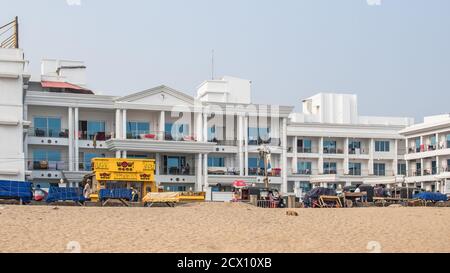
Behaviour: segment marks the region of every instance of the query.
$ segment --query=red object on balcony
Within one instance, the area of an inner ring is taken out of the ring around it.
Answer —
[[[155,139],[156,137],[156,135],[154,134],[145,134],[144,137],[146,139]]]
[[[272,171],[272,175],[275,176],[280,176],[281,174],[281,168],[273,168]]]
[[[420,146],[420,151],[423,152],[425,151],[425,146],[426,145],[422,144]]]

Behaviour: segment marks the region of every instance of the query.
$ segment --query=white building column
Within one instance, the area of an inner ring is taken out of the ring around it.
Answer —
[[[293,150],[292,168],[292,173],[295,174],[299,171],[297,170],[298,160],[298,145],[297,147],[298,140],[298,136],[294,136],[293,139],[293,146],[292,144]],[[310,171],[312,171],[311,169]]]
[[[281,136],[282,136],[281,142],[282,148],[282,168],[281,172],[282,178],[282,184],[281,189],[282,193],[287,194],[288,189],[287,184],[287,133],[287,118],[283,118],[282,121],[282,132]]]
[[[196,139],[198,142],[202,142],[203,140],[203,119],[202,121],[203,116],[202,113],[195,113],[195,131]]]
[[[73,110],[75,110],[74,115],[74,150],[75,166],[74,170],[77,171],[79,171],[79,108],[77,107]]]
[[[127,111],[126,109],[122,109],[122,139],[126,139],[127,137]]]
[[[409,154],[409,142],[407,137],[405,140],[405,150],[406,154]],[[405,157],[406,167],[406,177],[410,176],[409,171],[409,162]]]
[[[159,120],[158,137],[159,140],[165,140],[165,111],[161,111],[160,113]]]
[[[115,139],[120,139],[121,137],[121,132],[120,134],[121,128],[121,111],[120,109],[116,109],[115,120]]]
[[[318,168],[319,174],[323,174],[324,173],[324,169],[323,167],[324,163],[323,154],[323,146],[324,138],[322,137],[320,137],[319,142],[319,151]]]
[[[122,151],[118,150],[114,153],[116,153],[116,158],[121,158],[121,152]]]
[[[369,154],[369,164],[368,162],[369,175],[374,175],[374,153],[375,142],[373,138],[370,139]]]
[[[155,158],[155,162],[156,166],[155,171],[155,175],[160,175],[161,158],[161,157],[160,153],[156,153]]]
[[[248,152],[248,116],[246,117],[244,117],[244,127],[243,131],[244,137],[244,164],[245,176],[247,176],[249,175],[248,162],[248,157],[249,153]]]
[[[122,151],[122,158],[127,158],[127,151],[123,150],[125,151]]]
[[[349,174],[349,138],[345,138],[344,145],[344,174]]]
[[[204,142],[207,142],[208,138],[208,115],[207,113],[203,113],[203,121],[202,134],[202,138]]]
[[[201,192],[203,191],[203,188],[202,189],[203,184],[203,180],[202,165],[202,154],[200,153],[196,155],[195,165],[196,163],[196,191]],[[204,189],[205,192],[207,190],[205,189]]]
[[[421,176],[425,175],[424,174],[424,160],[422,157],[420,160],[421,171],[420,169]]]
[[[238,147],[239,167],[240,175],[244,175],[244,158],[242,140],[243,142],[243,117],[240,115],[238,115],[238,144],[239,142]]]
[[[204,186],[203,191],[208,192],[209,185],[208,180],[208,154],[203,154],[203,169],[202,167],[203,173],[203,184]]]
[[[68,117],[69,137],[69,146],[68,159],[69,171],[73,171],[74,163],[73,165],[74,157],[74,149],[73,145],[74,135],[73,109],[74,108],[70,107],[68,109]]]
[[[398,173],[398,141],[396,138],[394,141],[394,157],[392,169],[393,169],[394,175],[395,177]]]

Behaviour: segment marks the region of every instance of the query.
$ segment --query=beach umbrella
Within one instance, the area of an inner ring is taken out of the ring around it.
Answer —
[[[241,180],[237,180],[233,182],[232,185],[232,186],[236,188],[240,188],[247,187],[247,183],[246,185],[245,181]]]

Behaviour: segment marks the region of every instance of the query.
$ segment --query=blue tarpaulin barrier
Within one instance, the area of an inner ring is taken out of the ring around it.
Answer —
[[[124,188],[120,189],[121,188],[117,189],[101,189],[99,193],[99,196],[100,200],[109,199],[124,199],[130,201],[132,198],[132,191],[133,190]]]
[[[30,182],[14,181],[0,180],[0,198],[16,199],[20,199],[24,202],[30,202],[33,196],[32,189],[32,183]]]
[[[431,192],[422,192],[416,195],[412,198],[419,199],[430,201],[448,201],[448,199],[447,195],[441,193]]]
[[[83,191],[82,189],[78,187],[74,188],[56,187],[50,187],[46,201],[48,203],[60,201],[67,201],[82,202],[86,201],[83,195]]]

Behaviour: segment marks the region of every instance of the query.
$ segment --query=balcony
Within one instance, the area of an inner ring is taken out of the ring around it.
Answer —
[[[344,154],[343,149],[335,148],[329,148],[325,147],[324,149],[323,147],[323,153],[326,154]]]
[[[111,134],[107,134],[104,132],[92,132],[88,133],[87,131],[79,131],[79,140],[89,140],[104,141],[108,140],[112,138],[112,136]]]
[[[67,168],[67,164],[63,161],[50,161],[43,160],[39,161],[29,161],[27,162],[28,168],[28,170],[55,171],[59,171],[66,170]]]
[[[48,130],[32,127],[30,127],[28,133],[28,135],[33,137],[48,138],[68,138],[69,136],[69,130],[67,129],[56,130],[46,129]]]
[[[269,138],[268,140],[264,140],[260,138],[256,139],[252,139],[248,141],[248,145],[252,145],[254,146],[261,145],[265,144],[271,146],[281,146],[281,139],[279,138]]]
[[[233,175],[237,176],[241,174],[240,173],[239,168],[233,167],[208,167],[208,175]]]
[[[265,176],[264,169],[260,168],[249,168],[248,173],[253,176]],[[272,171],[270,172],[268,172],[268,176],[276,177],[280,177],[281,175],[281,168],[272,168]]]
[[[314,150],[310,147],[297,147],[297,153],[303,153],[307,154],[312,153],[317,153],[317,151],[316,150],[312,151]]]

